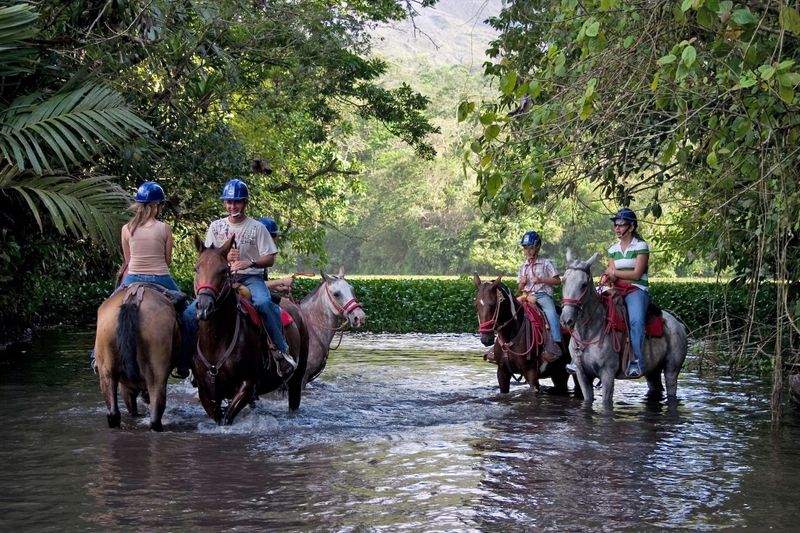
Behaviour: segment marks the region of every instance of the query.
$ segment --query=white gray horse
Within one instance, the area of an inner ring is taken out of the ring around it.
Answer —
[[[308,361],[303,385],[315,379],[322,371],[326,365],[331,342],[337,332],[341,332],[343,327],[347,325],[357,328],[363,327],[366,321],[366,315],[354,295],[353,287],[344,279],[344,270],[340,269],[339,274],[335,276],[321,272],[322,282],[300,302],[299,306],[302,313],[309,335]]]
[[[607,310],[595,288],[590,269],[597,259],[595,254],[586,262],[572,261],[562,276],[562,306],[561,323],[572,332],[569,349],[577,369],[577,377],[587,402],[593,402],[593,380],[597,377],[601,378],[603,391],[603,404],[611,406],[614,388],[614,379],[627,379],[620,364],[620,353],[615,345],[619,346],[619,340],[613,337],[618,334],[607,330]],[[670,313],[662,311],[664,322],[664,334],[660,337],[647,337],[644,344],[645,367],[642,372],[648,383],[650,395],[659,397],[664,389],[660,378],[663,372],[668,400],[676,397],[678,375],[686,356],[688,347],[688,334],[684,325]]]

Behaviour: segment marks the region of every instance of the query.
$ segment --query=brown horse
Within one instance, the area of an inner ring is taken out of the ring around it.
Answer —
[[[338,275],[334,276],[321,272],[322,282],[304,298],[299,304],[309,331],[309,352],[305,383],[309,382],[318,377],[326,365],[332,339],[336,333],[342,331],[342,327],[348,325],[352,327],[360,328],[364,326],[367,317],[355,297],[352,286],[344,279],[344,271],[342,267]]]
[[[554,383],[553,393],[568,393],[568,376],[565,367],[569,360],[566,348],[566,343],[562,340],[562,356],[552,362],[545,362],[542,358],[541,347],[530,343],[524,329],[528,320],[523,309],[507,286],[501,282],[501,278],[488,282],[482,282],[476,273],[472,278],[477,290],[475,303],[480,327],[481,341],[485,346],[493,346],[493,359],[497,366],[497,378],[501,393],[509,393],[511,376],[522,375],[531,388],[538,391],[540,378],[550,377]]]
[[[256,399],[257,395],[277,390],[284,385],[284,380],[278,373],[277,365],[268,354],[268,340],[262,326],[254,322],[247,311],[248,305],[232,286],[233,280],[226,258],[233,243],[233,236],[221,248],[206,248],[200,239],[196,239],[196,246],[200,253],[196,267],[195,284],[197,317],[199,321],[197,347],[193,360],[193,372],[197,382],[200,401],[208,415],[221,425],[230,425],[244,406]],[[300,406],[302,383],[307,364],[308,350],[308,334],[298,307],[285,299],[281,304],[293,318],[293,323],[283,328],[290,352],[299,365],[285,384],[288,390],[289,409],[295,410]]]
[[[102,303],[98,310],[95,346],[95,354],[101,390],[106,403],[109,428],[119,427],[121,419],[118,406],[117,389],[121,388],[124,402],[131,416],[138,416],[137,396],[141,393],[149,400],[150,428],[155,431],[163,430],[161,419],[166,405],[166,386],[170,371],[177,361],[180,344],[180,332],[173,304],[160,292],[141,284],[133,284],[126,290],[119,290]]]

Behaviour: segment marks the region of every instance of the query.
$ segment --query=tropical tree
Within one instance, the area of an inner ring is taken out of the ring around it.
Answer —
[[[710,0],[663,1],[642,3],[623,0],[555,1],[515,2],[490,22],[502,33],[488,51],[498,60],[485,68],[498,82],[500,97],[483,105],[464,100],[458,109],[463,120],[472,117],[484,127],[464,160],[480,175],[481,201],[499,212],[512,212],[520,206],[574,193],[579,182],[589,183],[613,205],[636,205],[647,219],[659,219],[666,210],[674,224],[664,229],[664,237],[677,249],[712,259],[719,270],[730,268],[752,282],[754,304],[760,280],[774,279],[780,292],[775,315],[767,320],[774,341],[776,389],[780,391],[782,360],[787,341],[796,343],[800,305],[791,284],[800,276],[796,236],[800,226],[800,204],[797,187],[800,164],[797,86],[800,82],[800,16],[796,4],[783,1],[765,3]],[[753,324],[744,329],[742,347],[748,347]],[[787,353],[798,354],[793,344]]]

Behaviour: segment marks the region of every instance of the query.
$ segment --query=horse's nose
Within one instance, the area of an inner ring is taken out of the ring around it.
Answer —
[[[364,313],[358,311],[351,314],[351,323],[354,327],[359,328],[363,327],[366,322],[366,317]]]
[[[495,339],[493,334],[482,334],[481,337],[481,343],[485,346],[490,346],[494,344]]]
[[[565,327],[569,329],[571,329],[574,323],[574,321],[571,316],[568,316],[564,314],[563,313],[560,319],[560,324]]]

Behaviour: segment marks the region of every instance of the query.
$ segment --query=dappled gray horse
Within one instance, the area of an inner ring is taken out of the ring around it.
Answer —
[[[322,372],[326,365],[331,342],[336,333],[342,331],[343,327],[348,326],[358,328],[363,327],[366,321],[366,316],[355,296],[352,286],[344,279],[344,271],[342,267],[338,275],[334,276],[321,272],[322,282],[300,302],[299,306],[304,318],[309,334],[308,362],[303,385],[313,380]]]
[[[614,379],[627,379],[620,364],[621,354],[615,347],[620,345],[619,339],[613,337],[618,334],[607,327],[607,309],[599,297],[594,285],[590,269],[597,259],[596,253],[586,262],[572,261],[562,277],[562,306],[561,323],[573,333],[569,346],[573,361],[577,367],[577,376],[587,402],[593,402],[592,380],[597,377],[601,378],[603,389],[603,403],[611,406],[614,388]],[[676,398],[677,378],[687,353],[688,343],[688,334],[684,325],[668,312],[663,311],[664,333],[662,337],[647,337],[644,344],[645,367],[643,373],[647,380],[650,394],[660,396],[664,389],[660,378],[663,371],[668,398]]]

